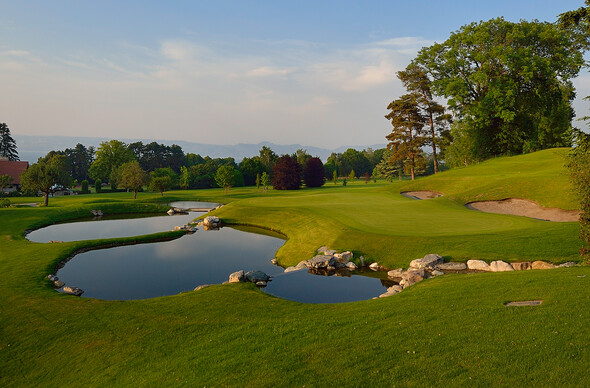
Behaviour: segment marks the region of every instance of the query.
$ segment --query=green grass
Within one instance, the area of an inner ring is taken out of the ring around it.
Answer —
[[[520,157],[504,158],[418,180],[383,184],[350,183],[345,187],[328,184],[321,189],[264,193],[253,188],[235,188],[225,197],[222,189],[158,194],[140,193],[134,202],[131,194],[121,193],[52,198],[49,207],[0,209],[0,386],[81,385],[153,386],[172,385],[209,386],[431,386],[435,385],[584,386],[590,384],[586,369],[590,359],[588,323],[590,316],[590,267],[580,267],[542,271],[449,275],[424,281],[391,298],[333,305],[309,305],[274,298],[247,284],[221,285],[173,296],[137,301],[105,301],[67,296],[55,292],[44,278],[58,262],[78,249],[119,242],[129,243],[176,236],[170,232],[134,238],[52,244],[31,243],[23,237],[24,230],[90,214],[88,210],[98,208],[111,213],[165,210],[159,203],[176,200],[214,200],[229,204],[215,212],[225,221],[262,226],[285,234],[289,238],[277,254],[284,265],[308,258],[319,245],[354,250],[391,267],[404,265],[425,253],[437,252],[456,260],[473,257],[514,260],[543,259],[558,262],[576,258],[578,226],[574,223],[550,223],[519,217],[488,214],[467,210],[462,205],[474,198],[497,199],[508,197],[530,198],[550,207],[576,208],[561,162],[565,150],[551,150]],[[446,197],[425,201],[411,201],[398,193],[410,189],[440,190]],[[543,299],[542,306],[505,308],[505,301]],[[35,199],[20,198],[22,204]]]

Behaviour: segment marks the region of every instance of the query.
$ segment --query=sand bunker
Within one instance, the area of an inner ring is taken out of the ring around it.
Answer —
[[[509,198],[501,201],[484,201],[467,203],[465,206],[470,209],[485,212],[501,214],[506,214],[530,217],[543,220],[558,222],[574,222],[579,220],[580,211],[574,210],[565,210],[557,208],[545,208],[533,201],[513,198]]]
[[[408,191],[404,192],[399,193],[406,197],[411,199],[422,200],[437,198],[443,196],[442,193],[431,191]]]

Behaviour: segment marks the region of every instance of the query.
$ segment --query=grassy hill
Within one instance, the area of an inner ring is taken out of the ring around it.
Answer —
[[[23,230],[66,219],[79,217],[97,208],[110,212],[162,211],[158,201],[187,200],[215,200],[229,203],[216,213],[226,221],[257,225],[281,231],[290,238],[277,254],[283,265],[308,258],[320,244],[355,251],[389,266],[407,266],[409,261],[426,253],[437,252],[457,260],[473,257],[510,260],[543,259],[558,262],[577,258],[577,223],[551,223],[521,217],[480,213],[466,209],[463,204],[475,198],[496,199],[516,197],[533,199],[547,206],[576,208],[561,161],[566,150],[550,150],[524,156],[498,159],[411,182],[367,184],[360,182],[343,187],[328,183],[323,189],[263,193],[253,188],[232,189],[227,197],[219,190],[169,192],[162,200],[158,194],[140,193],[136,202],[126,193],[53,198],[48,208],[0,208],[0,386],[78,385],[99,386],[111,385],[292,386],[379,386],[468,385],[561,386],[590,384],[586,369],[590,356],[587,322],[590,318],[589,266],[542,271],[448,275],[418,283],[398,295],[384,299],[332,305],[311,305],[282,300],[268,295],[247,284],[221,285],[173,296],[137,301],[106,301],[72,297],[54,292],[44,278],[58,261],[79,248],[135,238],[53,244],[32,243],[23,238]],[[425,201],[409,200],[398,193],[410,189],[440,190],[446,197]],[[542,306],[506,308],[505,301],[543,299]]]

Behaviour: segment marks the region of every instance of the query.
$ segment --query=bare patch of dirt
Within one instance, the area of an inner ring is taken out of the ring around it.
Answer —
[[[443,196],[443,194],[438,192],[432,191],[408,191],[404,192],[399,193],[406,197],[411,199],[422,200],[431,199],[441,197]]]
[[[506,214],[530,217],[542,220],[557,222],[574,222],[579,220],[580,211],[576,210],[565,210],[557,208],[545,208],[533,201],[529,200],[513,198],[497,201],[483,201],[467,203],[465,206],[470,209],[485,212],[500,214]]]

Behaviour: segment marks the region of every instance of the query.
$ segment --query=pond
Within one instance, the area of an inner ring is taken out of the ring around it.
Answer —
[[[281,298],[308,303],[337,303],[370,299],[383,293],[392,282],[377,277],[383,273],[344,272],[345,276],[323,276],[310,273],[306,270],[284,273],[283,268],[269,263],[284,242],[281,236],[259,229],[239,227],[224,227],[218,230],[205,230],[201,228],[195,233],[173,240],[95,250],[78,254],[65,264],[56,274],[66,285],[78,287],[84,290],[83,297],[111,300],[143,299],[176,294],[192,290],[197,286],[205,284],[219,284],[228,280],[229,274],[239,270],[261,270],[274,277],[262,291]],[[53,240],[70,241],[79,239],[81,229],[92,230],[92,238],[110,233],[114,230],[124,230],[126,235],[146,234],[144,224],[151,224],[154,232],[165,231],[199,217],[202,213],[192,212],[188,215],[77,222],[59,225],[61,233],[51,236]],[[79,226],[92,223],[93,227]],[[58,226],[54,224],[46,229]]]
[[[141,214],[129,214],[109,215],[98,217],[90,217],[51,225],[28,233],[26,237],[29,241],[38,242],[61,241],[65,242],[97,239],[129,237],[172,230],[175,226],[186,224],[204,213],[191,212],[187,214],[180,214],[172,216],[164,214],[158,216]],[[211,209],[217,206],[217,203],[191,201],[171,202],[170,207]]]

